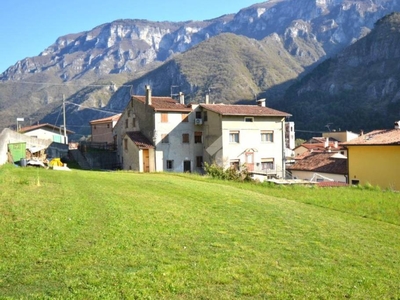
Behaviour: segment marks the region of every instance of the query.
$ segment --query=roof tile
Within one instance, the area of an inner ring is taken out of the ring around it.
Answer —
[[[139,149],[149,149],[154,148],[154,147],[147,137],[146,137],[139,131],[135,131],[133,132],[127,132],[126,134],[134,143]]]
[[[385,130],[375,130],[368,133],[364,134],[357,138],[344,143],[342,144],[345,146],[368,145],[400,145],[400,129],[387,129]]]
[[[331,152],[327,152],[323,153],[311,153],[307,156],[300,160],[296,160],[296,162],[292,165],[287,167],[288,170],[306,171],[310,171],[326,173],[339,174],[347,174],[347,159],[343,158],[339,158],[331,157],[335,154]]]
[[[273,116],[286,117],[291,115],[285,112],[280,111],[276,110],[266,107],[255,105],[236,105],[214,104],[200,104],[200,106],[210,111],[223,115],[232,115],[255,116]]]
[[[164,111],[191,112],[192,108],[186,105],[180,103],[170,97],[160,97],[152,96],[151,98],[152,102],[151,107],[156,111]],[[135,96],[137,95],[131,97],[143,103],[147,102],[146,101],[146,96]]]

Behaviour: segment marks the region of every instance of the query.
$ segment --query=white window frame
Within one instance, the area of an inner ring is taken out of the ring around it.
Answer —
[[[275,170],[275,159],[273,158],[261,158],[261,167],[263,171],[274,170]],[[272,168],[267,166],[271,166],[272,163]]]
[[[240,131],[235,131],[237,130],[233,131],[234,130],[230,131],[229,132],[229,143],[240,143]]]
[[[261,138],[261,142],[264,143],[273,143],[274,141],[274,131],[272,130],[261,130],[260,134]]]

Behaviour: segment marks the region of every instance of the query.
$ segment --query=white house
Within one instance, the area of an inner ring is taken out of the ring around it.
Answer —
[[[201,127],[204,137],[204,160],[210,162],[215,162],[225,167],[234,166],[239,168],[244,164],[250,172],[269,177],[285,177],[285,120],[290,114],[272,109],[264,106],[262,101],[259,105],[235,105],[213,104],[200,104],[203,120]]]
[[[59,143],[68,144],[68,139],[66,135],[64,137],[64,128],[59,127],[51,124],[45,123],[43,124],[39,124],[21,128],[18,132],[25,135],[40,139],[49,140]],[[65,130],[65,131],[67,135],[72,134],[75,132],[69,130]]]

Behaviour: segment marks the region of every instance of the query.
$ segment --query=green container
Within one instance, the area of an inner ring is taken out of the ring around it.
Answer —
[[[26,158],[26,143],[24,142],[20,142],[22,143],[10,143],[8,144],[8,148],[12,156],[14,164],[16,162],[20,162],[22,158]]]

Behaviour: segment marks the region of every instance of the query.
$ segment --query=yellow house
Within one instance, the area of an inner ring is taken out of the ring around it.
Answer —
[[[349,184],[365,184],[367,183],[385,188],[400,190],[400,178],[399,174],[400,158],[400,132],[399,123],[396,121],[394,129],[384,130],[377,130],[364,134],[357,138],[342,144],[348,148],[348,162]]]

